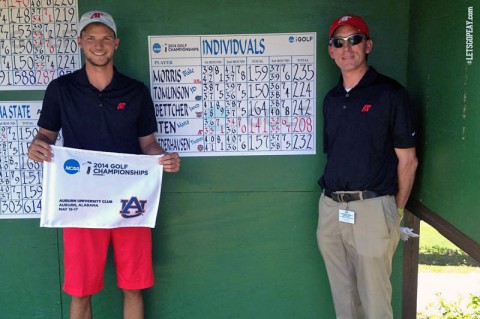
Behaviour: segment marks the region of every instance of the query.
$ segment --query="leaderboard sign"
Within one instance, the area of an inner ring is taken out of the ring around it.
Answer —
[[[315,154],[316,72],[316,33],[291,33],[287,34],[258,34],[191,36],[149,36],[150,77],[151,91],[158,122],[158,142],[168,151],[174,151],[186,156],[268,155]]]

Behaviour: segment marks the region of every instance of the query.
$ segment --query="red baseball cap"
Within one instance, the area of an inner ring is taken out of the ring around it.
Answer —
[[[364,21],[360,16],[350,15],[344,15],[334,20],[330,27],[329,34],[329,39],[331,39],[333,34],[337,28],[343,25],[347,25],[355,29],[359,33],[366,34],[364,35],[369,36],[369,30],[367,25]]]

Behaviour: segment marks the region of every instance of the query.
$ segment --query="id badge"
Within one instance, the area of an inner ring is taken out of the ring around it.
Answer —
[[[341,209],[339,211],[339,221],[342,222],[350,224],[354,224],[355,222],[355,212],[353,211]]]

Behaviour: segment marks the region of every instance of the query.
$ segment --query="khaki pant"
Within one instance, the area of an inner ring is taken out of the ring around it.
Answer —
[[[319,216],[317,232],[317,239],[320,251],[324,259],[330,283],[337,319],[344,319],[389,319],[393,318],[391,303],[392,289],[390,281],[392,266],[392,258],[399,241],[399,228],[400,218],[398,214],[394,196],[385,196],[371,199],[355,201],[347,203],[338,203],[322,194],[319,203]],[[356,212],[354,225],[339,221],[339,209],[344,209]]]

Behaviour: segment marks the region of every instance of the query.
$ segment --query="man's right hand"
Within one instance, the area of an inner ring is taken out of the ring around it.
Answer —
[[[32,141],[29,147],[28,152],[28,157],[32,160],[38,162],[45,162],[43,161],[51,162],[53,157],[52,149],[50,145],[54,145],[58,135],[58,132],[55,132],[40,128],[39,131]]]
[[[43,141],[37,139],[33,141],[28,150],[28,155],[29,159],[30,159],[37,162],[45,162],[43,161],[51,162],[53,157],[53,152],[52,154],[51,148],[49,144]]]

